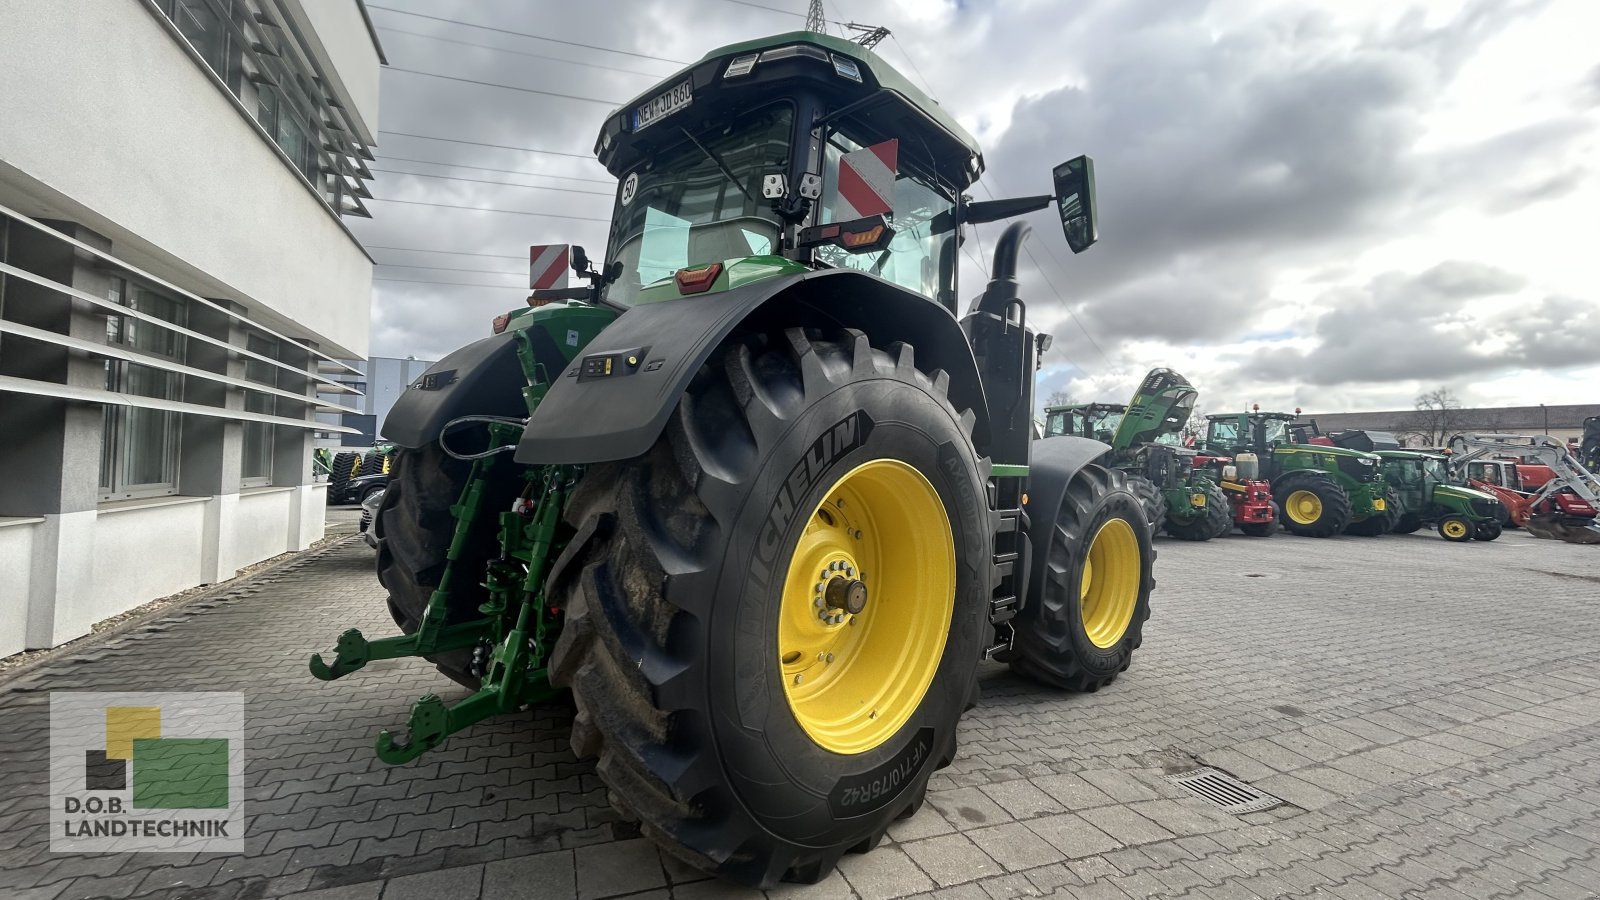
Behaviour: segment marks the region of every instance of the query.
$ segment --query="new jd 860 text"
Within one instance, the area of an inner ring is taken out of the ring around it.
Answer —
[[[312,658],[313,674],[335,679],[377,659],[422,655],[475,693],[451,706],[432,694],[416,703],[405,738],[379,735],[379,756],[406,762],[481,719],[570,690],[577,709],[571,746],[596,764],[618,810],[680,859],[751,886],[825,877],[845,851],[870,851],[893,821],[919,809],[931,773],[953,759],[958,718],[976,699],[976,665],[988,657],[1061,688],[1095,691],[1127,668],[1148,614],[1152,559],[1149,527],[1122,474],[1094,462],[1110,448],[1086,438],[1030,439],[1034,373],[1049,338],[1030,330],[1014,273],[1027,225],[1013,222],[996,245],[991,281],[958,319],[957,250],[962,227],[1056,206],[1074,252],[1096,240],[1092,162],[1081,156],[1054,169],[1054,195],[975,203],[964,195],[984,168],[975,139],[906,79],[861,45],[802,31],[718,49],[605,119],[595,152],[619,182],[607,255],[598,269],[572,251],[587,287],[535,292],[537,305],[499,317],[495,334],[448,355],[410,387],[383,425],[397,449],[377,522],[378,573],[402,636],[370,640],[352,629],[339,638],[335,661]]]

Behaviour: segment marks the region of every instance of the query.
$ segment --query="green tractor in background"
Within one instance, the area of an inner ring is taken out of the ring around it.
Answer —
[[[569,739],[577,756],[591,758],[615,808],[675,858],[748,886],[825,879],[844,853],[871,851],[894,821],[917,813],[932,773],[954,759],[959,716],[976,701],[978,662],[993,658],[1054,687],[1093,692],[1123,673],[1141,640],[1153,583],[1150,529],[1122,471],[1102,465],[1107,445],[1074,437],[1033,440],[1033,380],[1049,338],[1031,329],[1015,276],[1028,225],[1014,221],[996,242],[990,281],[963,311],[957,281],[962,227],[1054,207],[1074,253],[1096,241],[1092,161],[1080,156],[1054,169],[1054,195],[976,202],[966,195],[984,169],[979,145],[949,114],[864,46],[820,33],[796,32],[716,49],[604,119],[595,152],[618,183],[607,253],[595,266],[579,248],[538,248],[535,265],[567,255],[586,287],[538,287],[526,307],[495,318],[492,335],[446,355],[407,389],[381,428],[396,448],[373,527],[379,576],[400,634],[371,640],[353,628],[339,635],[335,659],[311,658],[312,675],[335,680],[379,659],[422,656],[473,692],[453,705],[430,693],[414,705],[406,734],[379,734],[379,758],[405,763],[483,719],[570,691],[576,710]]]
[[[1393,533],[1410,534],[1425,526],[1433,526],[1441,537],[1456,542],[1474,540],[1491,541],[1499,537],[1503,527],[1500,519],[1502,504],[1490,493],[1451,483],[1446,457],[1441,454],[1402,450],[1398,439],[1392,433],[1360,430],[1347,430],[1324,435],[1313,420],[1292,426],[1292,433],[1307,443],[1325,444],[1375,454],[1381,459],[1381,467],[1394,511]]]
[[[1222,487],[1192,467],[1195,452],[1161,441],[1179,432],[1191,414],[1198,392],[1179,374],[1169,369],[1158,368],[1149,371],[1129,405],[1096,403],[1047,407],[1044,435],[1074,435],[1110,444],[1109,464],[1127,473],[1129,487],[1140,499],[1153,529],[1183,540],[1204,541],[1228,532],[1233,525],[1230,505]]]
[[[1376,454],[1335,446],[1324,437],[1317,442],[1293,429],[1299,413],[1262,413],[1257,409],[1247,413],[1209,415],[1204,447],[1210,453],[1232,456],[1243,450],[1257,455],[1262,476],[1271,482],[1272,494],[1281,509],[1281,525],[1293,534],[1315,537],[1328,537],[1342,532],[1373,537],[1391,532],[1398,516],[1382,474],[1381,460]]]
[[[1433,526],[1439,535],[1447,540],[1459,542],[1471,540],[1492,541],[1501,536],[1500,501],[1489,493],[1451,483],[1446,458],[1439,454],[1393,449],[1378,449],[1386,482],[1394,491],[1399,500],[1399,514],[1392,532],[1402,534],[1412,533],[1425,526]]]

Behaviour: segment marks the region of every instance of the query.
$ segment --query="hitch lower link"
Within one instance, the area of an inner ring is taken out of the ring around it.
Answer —
[[[499,513],[501,559],[491,565],[484,585],[488,598],[478,609],[483,618],[446,625],[452,582],[478,516],[484,513],[488,475],[494,456],[476,460],[459,502],[451,508],[456,524],[444,571],[414,633],[369,640],[356,628],[340,634],[331,666],[318,654],[312,654],[308,665],[312,676],[328,682],[364,668],[368,662],[476,648],[472,672],[481,678],[479,690],[451,706],[431,692],[414,703],[404,735],[398,737],[385,729],[377,738],[376,755],[387,764],[405,763],[442,744],[449,736],[490,717],[553,697],[545,666],[548,658],[550,617],[545,608],[543,585],[571,473],[561,468],[531,470],[515,509]],[[494,432],[521,429],[497,423],[489,427],[496,438],[515,437]],[[539,497],[531,502],[527,495],[538,488]]]

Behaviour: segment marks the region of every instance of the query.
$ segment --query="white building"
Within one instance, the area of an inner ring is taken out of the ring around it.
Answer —
[[[351,371],[332,374],[334,378],[362,395],[347,401],[353,412],[319,412],[316,418],[326,426],[344,426],[347,430],[341,433],[331,430],[318,431],[317,445],[331,448],[346,447],[372,447],[378,440],[378,433],[386,416],[409,385],[426,372],[434,361],[413,358],[373,357],[367,360],[348,360]],[[337,394],[323,393],[324,400],[336,400]]]
[[[372,264],[342,219],[365,213],[368,148],[376,139],[381,51],[360,0],[98,0],[93,4],[0,0],[0,656],[81,637],[96,622],[182,588],[229,579],[242,566],[311,544],[323,535],[324,489],[310,474],[317,409],[345,410],[353,393],[333,376],[367,351]]]

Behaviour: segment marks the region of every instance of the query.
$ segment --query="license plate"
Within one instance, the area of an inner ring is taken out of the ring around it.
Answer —
[[[692,81],[685,81],[640,106],[633,115],[633,131],[637,132],[690,105],[692,101]]]

